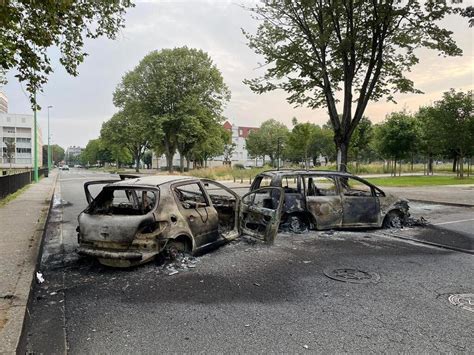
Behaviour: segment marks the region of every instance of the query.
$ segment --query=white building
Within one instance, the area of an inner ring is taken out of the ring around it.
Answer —
[[[85,148],[84,148],[77,146],[71,146],[66,149],[65,156],[66,161],[69,163],[72,161],[75,161],[80,155]]]
[[[34,129],[34,119],[32,115],[4,113],[0,113],[0,142],[1,146],[0,167],[5,168],[13,167],[16,168],[31,168],[34,164],[33,158],[34,152],[34,137],[33,133]],[[37,129],[38,166],[42,166],[42,136],[40,128],[38,124]],[[10,160],[7,148],[8,144],[14,144],[14,151]]]
[[[227,121],[223,124],[223,128],[231,132],[232,134],[232,141],[235,145],[235,148],[231,158],[232,165],[237,164],[241,164],[245,166],[262,166],[263,162],[262,159],[251,159],[246,148],[246,139],[251,132],[259,129],[257,127],[238,126]],[[153,154],[152,163],[152,168],[156,169],[166,167],[167,164],[165,155],[157,157]],[[224,166],[224,156],[219,156],[208,161],[208,167]],[[178,152],[174,155],[173,162],[173,166],[178,167],[180,164],[180,155]],[[185,164],[186,166],[186,159]]]
[[[5,94],[1,92],[0,93],[0,113],[7,113],[8,111],[8,100]]]

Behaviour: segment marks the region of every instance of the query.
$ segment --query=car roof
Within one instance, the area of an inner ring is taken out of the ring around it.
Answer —
[[[189,176],[173,175],[156,175],[152,176],[145,176],[134,178],[127,178],[120,181],[112,184],[114,186],[123,186],[144,185],[157,186],[177,181],[192,181],[199,180],[199,178]]]
[[[282,169],[278,170],[271,170],[265,171],[258,175],[262,175],[270,177],[281,176],[279,177],[298,175],[308,175],[331,176],[342,176],[351,177],[355,175],[345,172],[326,170],[309,170],[287,169]]]

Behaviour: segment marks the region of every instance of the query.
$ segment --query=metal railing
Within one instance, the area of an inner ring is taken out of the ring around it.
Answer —
[[[29,170],[24,172],[8,175],[3,175],[7,171],[2,171],[2,175],[0,176],[0,200],[11,194],[17,191],[27,185],[34,181],[34,177],[33,170]],[[48,177],[48,168],[43,168],[38,170],[38,177]]]

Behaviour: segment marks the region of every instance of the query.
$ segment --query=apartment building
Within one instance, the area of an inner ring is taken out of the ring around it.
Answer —
[[[0,115],[0,141],[1,147],[0,168],[6,168],[10,167],[17,168],[32,168],[34,165],[34,119],[32,115],[6,113],[2,112]],[[42,166],[42,136],[40,127],[38,125],[37,132],[38,166]]]

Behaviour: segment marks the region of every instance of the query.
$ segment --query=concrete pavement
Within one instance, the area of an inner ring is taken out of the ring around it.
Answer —
[[[57,178],[58,173],[54,170],[48,178],[43,178],[36,184],[31,184],[28,189],[14,200],[0,208],[0,354],[15,354],[21,333],[31,287],[46,222]]]

